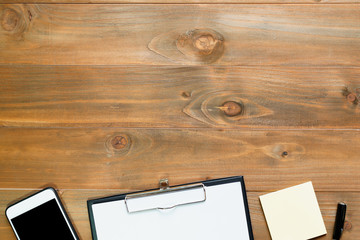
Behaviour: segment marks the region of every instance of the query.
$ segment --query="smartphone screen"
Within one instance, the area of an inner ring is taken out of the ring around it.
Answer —
[[[53,199],[23,214],[16,217],[11,220],[21,240],[48,239],[74,240],[74,239],[64,218],[61,212],[55,199]]]
[[[71,222],[67,219],[67,215],[60,202],[55,190],[51,188],[48,188],[33,195],[14,204],[7,209],[6,214],[18,239],[23,240],[73,240],[78,239],[72,227]]]

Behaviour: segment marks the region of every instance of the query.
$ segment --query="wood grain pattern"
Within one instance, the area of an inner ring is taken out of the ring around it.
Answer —
[[[95,127],[182,127],[191,128],[195,127],[238,128],[251,127],[264,128],[339,129],[360,127],[360,109],[358,100],[360,96],[360,68],[260,68],[222,67],[164,67],[70,66],[17,66],[0,66],[0,126],[53,127]],[[233,115],[228,111],[231,107],[223,105],[228,102],[235,102],[242,109]]]
[[[201,60],[212,59],[211,64],[222,65],[263,66],[359,66],[360,60],[360,4],[308,5],[304,4],[294,5],[261,4],[237,5],[226,4],[222,5],[166,5],[156,4],[150,5],[84,4],[80,5],[62,4],[1,4],[0,9],[1,20],[0,33],[0,64],[83,65],[116,65],[120,64],[173,65],[185,64],[192,65],[201,65],[210,62]],[[211,51],[217,46],[216,42],[222,45],[223,51]],[[187,43],[185,54],[179,46]],[[214,36],[214,32],[224,40],[219,42]],[[206,58],[194,58],[200,54],[208,54]],[[201,31],[202,35],[192,36],[194,31]],[[189,41],[182,41],[182,36],[189,36]]]
[[[347,203],[349,207],[347,212],[347,216],[346,220],[354,227],[347,227],[343,234],[342,239],[345,240],[352,240],[360,238],[360,232],[359,228],[355,228],[360,224],[360,193],[355,193],[339,192],[335,193],[331,192],[316,192],[317,196],[328,234],[317,239],[322,240],[331,239],[335,217],[337,200],[341,199]],[[61,197],[81,239],[91,239],[91,234],[89,226],[86,203],[89,198],[94,198],[127,192],[123,190],[104,190],[100,191],[82,190],[61,190]],[[249,192],[248,197],[254,234],[255,239],[267,240],[271,240],[261,208],[259,201],[258,196],[264,194],[257,192]],[[4,212],[6,205],[10,202],[20,198],[34,191],[18,190],[0,190],[0,212]],[[16,240],[4,215],[0,214],[0,235],[3,239]]]
[[[0,0],[0,213],[4,212],[7,204],[33,192],[24,188],[33,189],[51,185],[61,189],[60,194],[82,239],[91,239],[86,206],[86,199],[144,189],[155,188],[159,179],[166,177],[174,184],[239,175],[245,176],[255,239],[267,240],[271,238],[257,197],[262,194],[308,181],[313,181],[328,234],[318,239],[331,239],[337,201],[348,202],[347,226],[342,239],[347,240],[360,239],[359,131],[360,125],[360,0],[354,0],[134,0]],[[0,239],[15,239],[4,215],[0,215]]]
[[[304,4],[302,3],[311,4],[350,4],[359,3],[359,0],[223,0],[225,1],[217,0],[25,0],[0,0],[0,4],[3,3],[11,4],[18,3],[44,3],[51,4],[68,3],[72,4],[87,3],[85,4],[93,3],[97,3],[110,4],[114,3],[123,4],[149,4],[153,3],[160,4],[158,3],[167,4],[194,4],[192,3],[201,4],[251,4],[255,3],[262,4]]]
[[[245,175],[248,191],[266,191],[291,185],[295,185],[311,179],[320,191],[359,191],[360,187],[359,177],[360,167],[358,163],[358,153],[360,140],[358,131],[267,131],[245,130],[239,131],[231,130],[147,129],[42,129],[2,128],[0,132],[1,137],[0,142],[0,188],[38,188],[47,183],[54,183],[60,188],[89,189],[117,189],[131,186],[136,190],[140,188],[155,188],[157,180],[167,176],[174,185],[209,178],[217,178],[235,175]],[[115,136],[124,137],[126,141],[113,141]]]

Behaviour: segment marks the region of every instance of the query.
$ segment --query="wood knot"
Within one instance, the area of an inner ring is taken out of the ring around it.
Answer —
[[[105,147],[108,154],[107,155],[108,157],[112,157],[117,156],[117,157],[126,155],[131,151],[133,142],[130,136],[124,133],[115,133],[112,135],[108,136],[105,142]],[[107,163],[107,165],[111,165],[113,163]]]
[[[359,96],[356,96],[360,94],[359,88],[355,89],[355,93],[347,88],[346,86],[342,91],[342,94],[345,98],[346,96],[346,99],[349,103],[358,104],[359,100],[358,101]]]
[[[304,147],[298,144],[294,143],[274,143],[276,144],[268,145],[262,147],[263,152],[267,155],[274,159],[281,161],[293,161],[298,160],[296,161],[301,161],[305,152],[306,151]],[[270,161],[269,163],[272,164],[277,162]]]
[[[241,104],[233,101],[227,101],[229,102],[225,102],[220,108],[226,115],[231,117],[240,115],[242,111],[243,108]]]
[[[19,25],[20,19],[19,15],[15,10],[8,8],[4,10],[1,19],[1,24],[2,28],[6,31],[13,31]]]
[[[347,221],[345,221],[344,225],[344,229],[347,230],[351,230],[352,226],[351,222]]]
[[[217,42],[212,35],[206,34],[207,35],[202,35],[197,38],[194,42],[194,46],[198,49],[200,54],[208,55],[212,53],[215,47]]]
[[[190,98],[191,97],[191,93],[189,92],[184,91],[183,93],[182,91],[182,95],[181,93],[182,97],[186,98]]]
[[[194,61],[206,63],[211,63],[219,59],[223,55],[224,49],[224,40],[223,36],[219,33],[213,30],[209,29],[193,29],[195,30],[190,30],[183,34],[178,37],[176,41],[176,45],[179,51],[181,52],[190,59]]]
[[[116,136],[112,138],[111,143],[111,144],[114,149],[124,149],[127,145],[129,142],[128,137],[125,135],[118,135],[120,136]]]
[[[32,21],[32,17],[33,17],[31,12],[32,11],[28,10],[28,15],[29,21]]]
[[[167,181],[160,181],[160,189],[165,189],[169,187],[169,182]]]
[[[351,103],[356,104],[358,101],[356,94],[352,93],[348,94],[346,98],[347,98],[347,101]]]
[[[281,155],[283,157],[287,157],[288,156],[288,152],[287,151],[283,151]]]

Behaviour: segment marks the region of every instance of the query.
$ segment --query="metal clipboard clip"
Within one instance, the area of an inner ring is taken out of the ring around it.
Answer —
[[[204,184],[200,183],[185,185],[174,187],[170,187],[168,179],[161,179],[159,184],[161,189],[144,192],[139,193],[129,194],[125,196],[125,203],[128,213],[133,213],[142,211],[153,210],[165,210],[172,209],[179,206],[198,203],[205,202],[206,200],[206,190]]]

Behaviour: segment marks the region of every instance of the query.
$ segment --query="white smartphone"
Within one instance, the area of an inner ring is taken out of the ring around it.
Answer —
[[[13,230],[18,240],[33,240],[35,239],[40,240],[77,240],[79,239],[72,225],[54,188],[47,188],[10,206],[6,210],[6,215]]]

